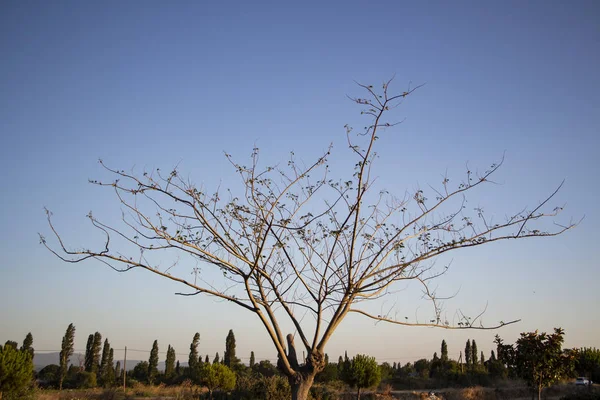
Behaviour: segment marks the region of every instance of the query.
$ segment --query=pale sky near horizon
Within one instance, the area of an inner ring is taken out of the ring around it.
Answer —
[[[354,81],[377,85],[395,75],[394,86],[399,90],[426,82],[394,112],[404,123],[382,134],[375,172],[384,188],[399,195],[420,185],[437,184],[445,172],[457,177],[467,165],[482,170],[506,154],[497,182],[480,192],[477,202],[499,218],[545,199],[565,178],[565,184],[552,205],[567,205],[558,223],[585,218],[577,228],[555,238],[510,241],[452,253],[449,273],[439,280],[440,291],[459,294],[445,305],[450,315],[458,308],[475,315],[488,304],[484,323],[521,318],[521,322],[496,331],[452,331],[384,325],[351,314],[343,323],[326,349],[333,361],[341,354],[367,353],[388,362],[430,358],[445,338],[452,358],[457,358],[467,338],[474,338],[487,358],[496,332],[512,343],[522,331],[566,329],[566,347],[600,346],[600,303],[597,228],[600,224],[597,152],[600,148],[600,5],[597,1],[411,2],[249,2],[137,1],[91,2],[4,1],[0,5],[0,163],[3,183],[0,240],[0,341],[21,340],[32,331],[36,350],[57,350],[69,322],[76,324],[76,349],[84,349],[88,334],[99,330],[115,348],[148,349],[156,338],[163,352],[169,343],[186,355],[194,332],[201,332],[200,354],[222,354],[228,329],[236,333],[238,356],[245,359],[253,349],[258,359],[275,359],[276,352],[256,317],[236,307],[204,297],[174,296],[182,288],[143,271],[118,274],[96,262],[66,265],[40,246],[37,233],[50,234],[42,207],[52,209],[56,222],[75,248],[92,232],[85,217],[88,211],[110,220],[121,216],[114,196],[86,182],[104,175],[97,158],[118,169],[178,167],[195,182],[211,188],[239,183],[223,155],[223,150],[244,161],[256,144],[268,162],[285,161],[290,150],[307,163],[333,142],[333,170],[351,159],[345,140],[344,124],[363,124],[358,108],[345,97],[362,95]],[[419,305],[419,292],[402,289],[377,306],[397,305],[399,315],[427,314]],[[141,353],[130,358],[148,359]]]

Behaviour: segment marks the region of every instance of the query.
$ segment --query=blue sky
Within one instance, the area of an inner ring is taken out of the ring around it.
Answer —
[[[105,176],[97,162],[98,158],[119,169],[179,166],[194,181],[212,187],[238,184],[223,155],[224,150],[243,161],[257,145],[266,161],[284,160],[290,150],[308,162],[334,142],[333,167],[338,172],[351,159],[345,143],[344,124],[359,126],[365,122],[345,95],[361,95],[354,81],[377,85],[395,75],[394,87],[401,91],[410,85],[426,83],[395,112],[404,123],[382,135],[376,174],[389,192],[401,194],[420,185],[439,182],[443,173],[460,174],[466,164],[483,169],[506,153],[506,162],[496,178],[502,184],[489,187],[476,200],[500,217],[537,203],[567,179],[555,203],[568,205],[559,222],[586,217],[580,226],[558,238],[504,243],[453,254],[451,271],[439,281],[439,287],[459,295],[446,305],[449,310],[460,308],[475,313],[489,303],[485,322],[521,318],[522,322],[495,332],[447,332],[441,330],[378,325],[357,316],[348,317],[327,348],[333,359],[344,351],[369,353],[383,360],[404,362],[431,356],[445,337],[455,357],[470,337],[488,354],[496,332],[511,342],[523,331],[566,328],[568,346],[599,346],[600,315],[594,306],[600,302],[597,237],[600,110],[600,6],[596,1],[466,2],[285,2],[147,2],[5,1],[0,6],[0,169],[2,176],[0,295],[0,340],[19,340],[31,330],[37,349],[57,349],[68,323],[77,325],[76,348],[84,348],[88,334],[99,330],[116,347],[149,349],[154,339],[185,354],[195,331],[201,332],[200,353],[222,353],[227,330],[234,329],[241,358],[254,350],[258,358],[275,358],[275,351],[255,318],[235,307],[206,298],[184,298],[173,295],[180,287],[140,271],[119,275],[94,262],[67,266],[38,245],[37,232],[48,233],[43,207],[53,210],[57,223],[76,247],[93,237],[84,215],[90,211],[111,221],[120,216],[119,208],[111,194],[87,183],[87,179]],[[410,316],[419,308],[418,295],[408,290],[389,300]]]

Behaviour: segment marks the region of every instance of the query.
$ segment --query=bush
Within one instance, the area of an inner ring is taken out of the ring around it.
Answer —
[[[4,399],[14,396],[17,398],[23,398],[24,394],[31,388],[33,375],[33,361],[30,353],[25,351],[19,351],[9,345],[4,347],[0,346],[0,393],[2,393]]]

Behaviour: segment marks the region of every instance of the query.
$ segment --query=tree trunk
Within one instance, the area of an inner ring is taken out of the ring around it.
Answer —
[[[314,379],[314,375],[310,376],[305,376],[301,379],[295,382],[290,382],[292,396],[292,400],[308,400],[309,391],[313,384]]]
[[[538,400],[541,400],[541,396],[543,388],[543,386],[539,385],[538,388]]]
[[[357,400],[360,400],[360,395],[361,389],[359,386],[357,389]]]

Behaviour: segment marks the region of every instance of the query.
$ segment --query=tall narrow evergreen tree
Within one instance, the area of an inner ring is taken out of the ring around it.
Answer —
[[[168,379],[172,378],[175,372],[175,360],[176,356],[174,348],[170,345],[168,345],[168,348],[166,356],[165,369],[165,377]]]
[[[471,358],[472,356],[471,364],[474,366],[478,364],[478,351],[476,343],[474,339],[472,340],[471,349]]]
[[[115,376],[114,361],[114,349],[109,346],[109,353],[105,363],[104,370],[102,376],[103,386],[107,387],[111,387],[115,385],[115,380],[116,374]]]
[[[442,362],[447,362],[448,360],[448,351],[447,344],[444,339],[443,341],[442,339],[441,346],[441,356],[440,358]]]
[[[470,365],[472,360],[471,349],[471,341],[468,339],[465,346],[465,363],[466,365]]]
[[[253,351],[251,351],[249,363],[249,367],[252,368],[255,364],[255,356]]]
[[[149,359],[148,366],[148,380],[150,384],[153,384],[158,374],[159,349],[157,340],[155,340],[153,344]]]
[[[210,364],[210,361],[208,353],[205,358],[205,364]]]
[[[179,360],[177,360],[175,369],[175,373],[178,377],[179,376],[181,375],[181,369]]]
[[[197,331],[194,336],[192,341],[190,345],[190,350],[188,362],[189,370],[191,375],[193,375],[194,371],[197,371],[199,357],[198,352],[198,346],[200,339],[200,335]]]
[[[481,351],[480,360],[480,362],[483,366],[485,363],[485,359],[483,351]]]
[[[107,370],[109,366],[108,362],[109,358],[110,350],[110,345],[108,339],[106,338],[104,342],[103,348],[102,351],[102,355],[99,368],[98,375],[99,380],[102,385],[105,385],[104,380],[105,376],[107,376]],[[110,365],[110,368],[112,368],[112,365]]]
[[[491,350],[490,361],[496,361],[496,356],[494,350]]]
[[[100,358],[102,343],[102,336],[99,332],[95,332],[92,345],[91,353],[92,357],[92,361],[91,372],[97,372],[99,367],[100,362]]]
[[[214,359],[213,362],[213,364],[216,364],[220,362],[219,354],[217,351]]]
[[[93,358],[92,350],[93,346],[94,336],[93,334],[90,334],[87,341],[85,354],[84,361],[84,365],[85,371],[90,372],[92,372]]]
[[[227,367],[231,368],[237,363],[236,352],[236,342],[233,330],[230,329],[228,334],[226,338],[226,345],[224,354],[223,358],[223,362]]]
[[[60,362],[59,390],[62,390],[63,381],[67,374],[69,358],[72,356],[74,349],[74,343],[75,327],[72,322],[68,327],[62,341],[59,364]]]
[[[33,360],[34,353],[34,350],[32,346],[33,342],[33,338],[31,332],[29,332],[26,336],[23,342],[23,344],[21,348],[21,351],[28,352],[31,356]]]
[[[324,356],[325,364],[326,365],[330,364],[329,363],[329,357],[327,353],[325,353],[325,358]]]
[[[115,368],[115,373],[114,373],[116,381],[120,382],[121,380],[121,365],[119,359],[116,363]]]

